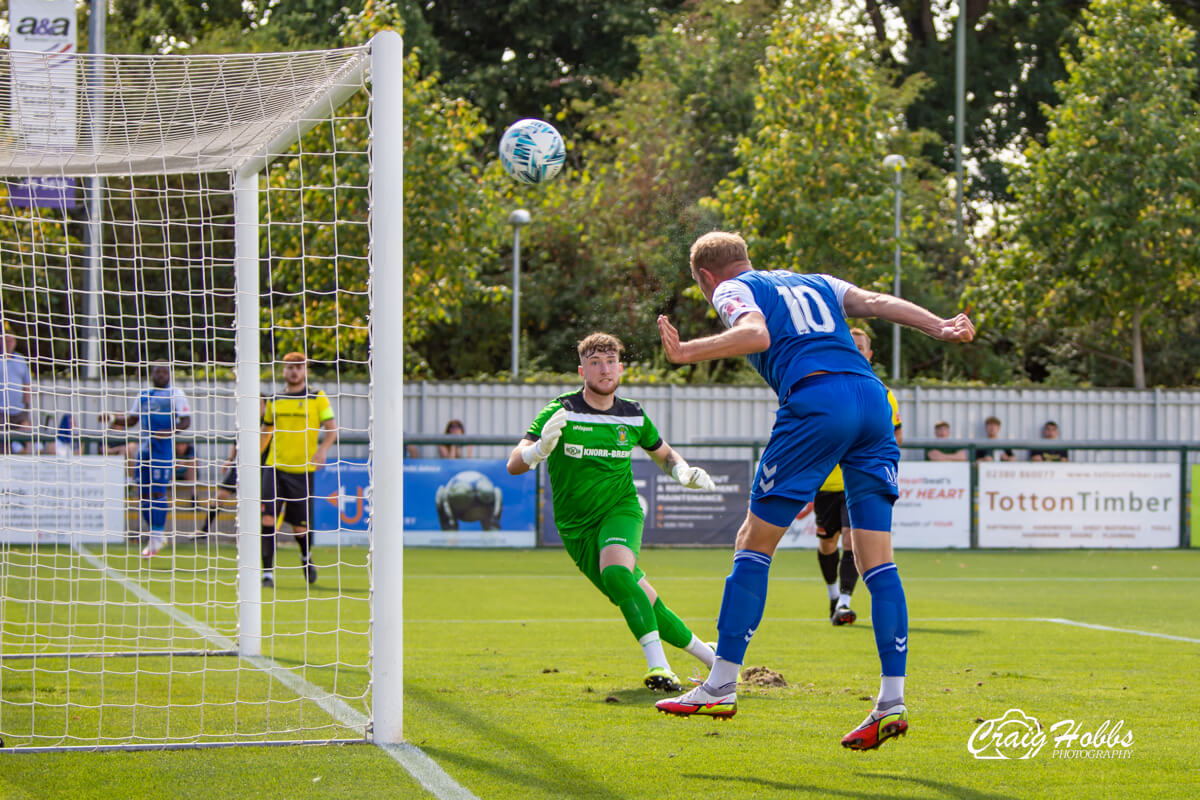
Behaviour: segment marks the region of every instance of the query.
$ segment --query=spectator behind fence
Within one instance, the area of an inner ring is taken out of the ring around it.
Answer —
[[[17,336],[5,329],[2,339],[3,345],[0,354],[0,434],[0,453],[20,453],[29,449],[27,443],[9,441],[12,434],[31,434],[31,376],[26,358],[16,353]]]
[[[932,461],[967,461],[967,455],[966,448],[928,448],[926,452],[926,459]],[[934,432],[937,439],[950,439],[950,424],[944,420],[935,424]]]
[[[1067,450],[1051,449],[1032,449],[1030,453],[1030,460],[1037,462],[1064,462],[1069,460]],[[1053,421],[1047,421],[1042,427],[1042,438],[1049,440],[1059,439],[1059,431],[1057,423]]]
[[[1016,458],[1012,449],[1006,448],[978,448],[977,453],[977,461],[1014,461]],[[1001,423],[1000,419],[994,416],[990,416],[985,421],[986,438],[990,440],[998,439]]]
[[[45,452],[60,455],[81,454],[82,445],[79,433],[75,426],[73,414],[65,413],[60,416],[56,427],[51,425],[53,432],[53,439],[47,443]]]
[[[473,455],[471,446],[464,446],[457,444],[443,443],[438,445],[439,457],[445,459],[469,458]],[[444,432],[448,435],[465,435],[465,428],[463,422],[457,419],[451,419],[447,424]]]

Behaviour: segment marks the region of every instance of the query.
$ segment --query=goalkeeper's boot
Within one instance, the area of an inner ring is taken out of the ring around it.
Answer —
[[[316,566],[309,561],[303,563],[306,579],[309,584],[315,584],[318,574],[318,570]]]
[[[656,708],[661,712],[678,716],[707,716],[719,719],[728,719],[736,714],[736,691],[715,695],[710,693],[703,684],[694,688],[680,697],[661,700],[656,703]]]
[[[145,558],[149,558],[155,555],[162,549],[165,544],[165,537],[157,532],[152,532],[148,543],[141,552],[141,556]]]
[[[273,588],[274,586],[273,574],[271,570],[264,570],[262,574],[262,579],[261,583],[264,588]]]
[[[905,705],[898,702],[885,710],[873,709],[860,726],[844,736],[841,742],[844,747],[855,750],[868,750],[877,748],[888,739],[906,735],[908,728],[908,717]]]
[[[682,685],[677,677],[670,669],[662,667],[652,667],[646,673],[643,680],[646,687],[652,691],[678,691],[682,689]]]
[[[847,606],[838,606],[831,616],[831,622],[833,626],[851,625],[856,621],[857,617],[856,613]]]

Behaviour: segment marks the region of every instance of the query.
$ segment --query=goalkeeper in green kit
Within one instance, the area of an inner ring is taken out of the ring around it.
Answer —
[[[578,343],[583,389],[558,396],[540,412],[508,459],[507,469],[513,475],[524,473],[546,459],[553,495],[555,521],[565,547],[582,573],[619,609],[644,652],[649,667],[643,682],[653,691],[678,691],[682,685],[669,666],[662,644],[663,640],[689,653],[710,668],[715,657],[712,647],[698,639],[676,614],[668,608],[637,565],[641,544],[644,516],[633,481],[630,457],[635,446],[641,446],[662,469],[687,488],[715,491],[711,477],[701,468],[689,466],[662,438],[639,404],[616,396],[623,369],[621,358],[625,346],[615,336],[594,332]]]

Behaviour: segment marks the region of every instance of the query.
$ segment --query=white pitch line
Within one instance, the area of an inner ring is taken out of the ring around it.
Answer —
[[[1057,583],[1068,582],[1200,582],[1200,576],[1167,576],[1159,577],[1137,576],[1120,577],[1050,576],[1042,577],[1026,576],[921,576],[903,575],[903,582],[1049,582]],[[405,574],[405,580],[417,579],[428,580],[451,579],[456,580],[497,579],[532,580],[578,580],[578,573],[558,575],[526,575],[514,574],[508,575],[486,574]],[[708,576],[654,576],[654,582],[683,581],[710,581],[723,579],[724,576],[715,574]],[[781,576],[770,577],[771,582],[819,582],[819,577]]]
[[[474,624],[497,625],[562,624],[602,624],[620,622],[620,616],[596,618],[478,619],[405,619],[405,624]],[[1012,617],[942,617],[923,619],[910,617],[910,622],[979,622],[1048,621],[1040,618]],[[816,623],[829,625],[829,618],[771,617],[770,622],[791,623]],[[865,621],[871,620],[869,616],[859,617]]]
[[[1058,618],[1012,617],[951,617],[917,618],[910,617],[909,623],[970,622],[1033,622],[1061,624],[1109,632],[1114,632],[1200,644],[1200,639],[1133,629],[1119,628]],[[619,621],[616,617],[597,618],[519,619],[406,619],[405,624],[433,624],[437,625],[456,624],[508,625],[569,624],[604,624]],[[770,622],[828,624],[829,619],[823,618],[771,617]],[[871,617],[859,617],[865,622],[870,622]]]
[[[239,655],[239,657],[283,684],[301,697],[315,702],[335,719],[365,736],[367,717],[351,707],[342,699],[299,677],[268,657]],[[477,800],[476,796],[455,781],[432,759],[414,745],[406,744],[378,746],[413,776],[425,790],[442,800]],[[77,549],[86,561],[149,605],[161,611],[181,624],[191,629],[221,649],[236,649],[236,643],[211,627],[163,600],[93,554],[83,545],[78,545]]]
[[[1200,639],[1134,629],[1119,628],[1083,622],[1061,618],[1031,618],[1031,621],[1037,621],[1053,623],[1109,632],[1114,632],[1186,642],[1200,644]]]

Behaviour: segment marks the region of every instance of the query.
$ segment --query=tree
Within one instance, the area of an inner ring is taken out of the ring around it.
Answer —
[[[1200,105],[1194,100],[1193,33],[1181,25],[1155,0],[1099,0],[1083,15],[1078,58],[1063,50],[1069,78],[1056,86],[1063,104],[1046,110],[1049,128],[1046,146],[1032,142],[1026,152],[1029,167],[1013,175],[1015,234],[1007,244],[1005,256],[982,270],[976,281],[977,297],[1002,304],[1003,313],[1018,326],[1048,326],[1078,351],[1125,363],[1135,388],[1146,387],[1146,347],[1163,347],[1173,340],[1171,317],[1195,302],[1200,291],[1200,218],[1196,215],[1200,186],[1192,177],[1200,171]]]
[[[1058,104],[1054,83],[1066,75],[1058,52],[1070,41],[1070,29],[1087,0],[1018,0],[1002,3],[985,0],[965,0],[966,10],[964,148],[979,173],[966,182],[967,196],[995,203],[1005,202],[1008,176],[1004,166],[1007,154],[1030,138],[1044,142],[1046,126],[1043,107]],[[922,153],[942,170],[951,171],[955,168],[956,58],[956,4],[936,4],[931,0],[864,0],[864,10],[879,43],[890,44],[888,20],[901,22],[905,33],[897,59],[889,49],[880,51],[880,61],[905,77],[924,74],[932,85],[906,109],[910,128],[932,130],[937,136],[926,143]],[[966,209],[970,231],[971,207]]]
[[[355,97],[333,125],[316,126],[292,156],[270,167],[268,189],[300,185],[304,175],[305,192],[267,192],[262,215],[270,230],[262,245],[270,266],[262,278],[266,302],[262,311],[269,353],[306,347],[309,357],[335,365],[345,373],[362,370],[367,361],[367,191],[368,176],[366,153],[365,98]],[[429,341],[435,326],[458,321],[464,298],[477,289],[480,266],[495,260],[502,233],[497,194],[474,157],[486,128],[477,110],[464,100],[445,96],[435,75],[422,75],[417,53],[411,51],[405,58],[405,180],[404,185],[406,370],[415,376],[427,375],[429,352],[445,346],[445,341]],[[346,42],[365,42],[376,30],[403,25],[397,4],[388,0],[369,0],[361,13],[350,17],[342,32]],[[338,144],[334,158],[309,154],[331,152],[335,125]]]
[[[904,129],[903,112],[919,85],[912,79],[898,91],[874,68],[860,42],[843,31],[833,19],[815,10],[793,8],[782,12],[776,22],[761,70],[753,134],[742,139],[737,149],[740,165],[719,187],[711,205],[730,227],[742,231],[759,265],[810,272],[832,272],[860,282],[871,282],[890,274],[892,185],[882,166],[883,157],[894,150],[912,156],[915,142]]]
[[[494,129],[489,141],[496,141],[504,127],[520,118],[568,110],[563,133],[572,134],[581,111],[571,110],[574,106],[602,105],[618,82],[632,75],[639,65],[634,37],[652,33],[663,14],[681,6],[683,0],[668,0],[652,5],[636,0],[612,0],[602,3],[584,0],[440,0],[420,5],[421,14],[438,45],[437,60],[430,63],[443,75],[448,92],[460,94],[481,110]]]

